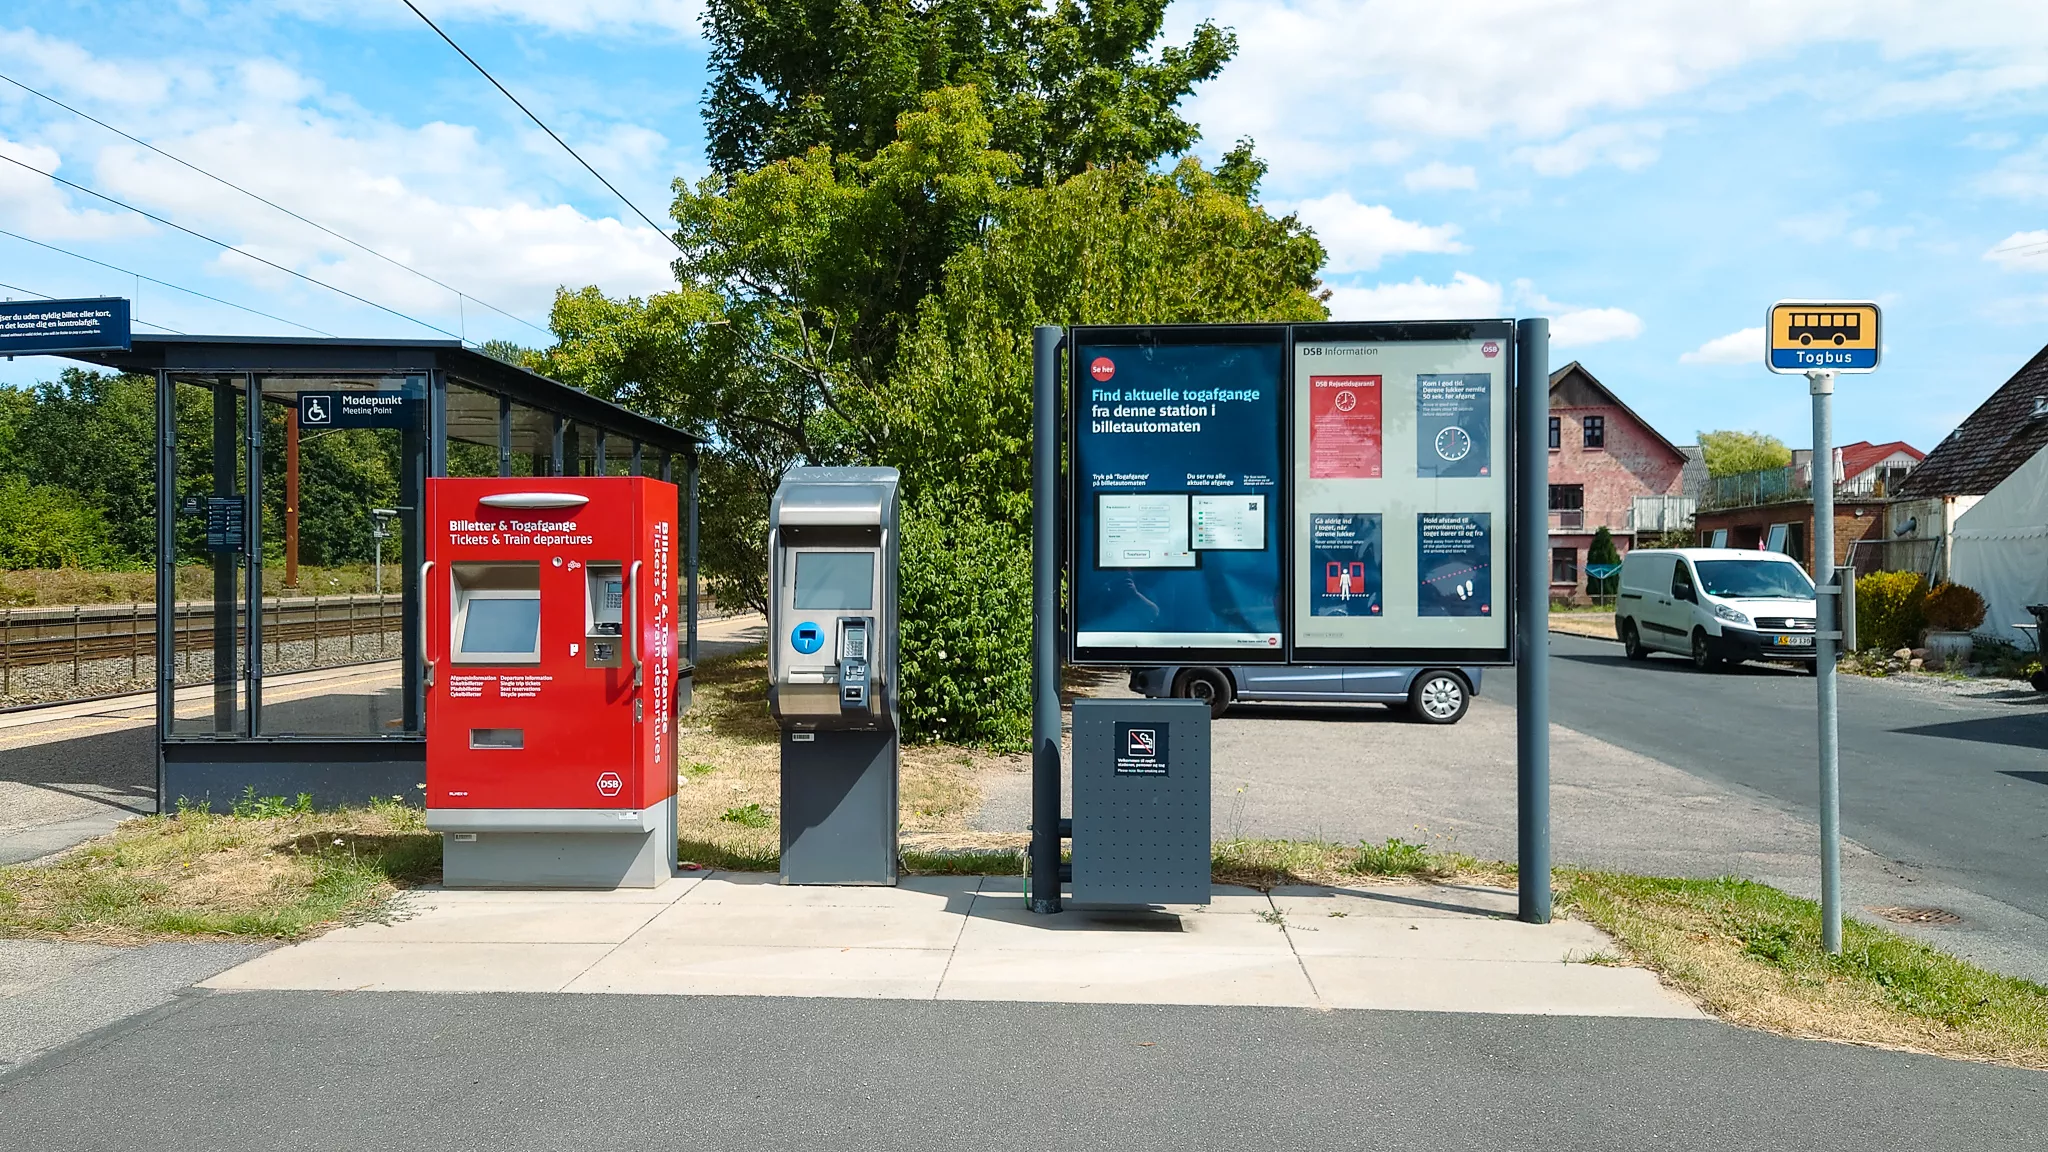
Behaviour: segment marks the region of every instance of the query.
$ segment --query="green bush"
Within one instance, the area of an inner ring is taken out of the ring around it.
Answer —
[[[69,492],[53,486],[32,484],[19,475],[0,479],[0,569],[23,569],[72,567],[101,569],[128,566],[99,511]]]
[[[1031,555],[1027,539],[1010,526],[989,521],[970,503],[945,494],[927,494],[904,508],[901,564],[902,720],[909,737],[1020,750],[1029,744],[1031,637]]]
[[[1924,606],[1925,619],[1928,627],[1933,630],[1957,632],[1971,632],[1983,622],[1987,609],[1983,597],[1968,586],[1951,583],[1942,583],[1931,589],[1926,596]]]
[[[1861,647],[1878,649],[1886,653],[1914,646],[1926,626],[1925,609],[1927,590],[1925,579],[1916,573],[1878,572],[1860,578],[1856,585],[1856,603],[1858,640]]]
[[[1621,563],[1621,556],[1609,529],[1603,525],[1598,527],[1589,545],[1586,564],[1589,569],[1596,565],[1608,565]],[[1587,594],[1597,598],[1607,598],[1615,596],[1618,586],[1619,573],[1603,578],[1595,577],[1588,574],[1586,582]]]

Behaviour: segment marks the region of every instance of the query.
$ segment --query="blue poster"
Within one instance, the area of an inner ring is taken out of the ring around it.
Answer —
[[[1312,616],[1381,616],[1384,610],[1382,576],[1382,516],[1377,513],[1314,513],[1309,516],[1310,544],[1310,608]]]
[[[1073,483],[1074,627],[1076,651],[1184,647],[1281,652],[1281,345],[1278,336],[1261,344],[1080,344],[1075,350]]]
[[[1490,513],[1422,513],[1417,516],[1419,588],[1418,615],[1424,617],[1466,617],[1491,615],[1492,578],[1491,568],[1492,548]]]
[[[1491,444],[1491,375],[1486,373],[1419,374],[1416,379],[1418,478],[1484,477],[1490,474]]]
[[[83,351],[129,350],[132,346],[130,304],[126,298],[105,298],[0,301],[0,354],[58,354]]]

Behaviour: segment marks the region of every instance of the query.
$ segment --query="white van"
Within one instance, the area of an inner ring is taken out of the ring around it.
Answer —
[[[1698,548],[1633,550],[1624,556],[1616,605],[1616,628],[1629,660],[1644,660],[1653,650],[1687,654],[1699,670],[1714,670],[1726,662],[1761,660],[1804,662],[1810,673],[1814,667],[1817,602],[1812,581],[1798,563],[1782,553],[1754,550]]]

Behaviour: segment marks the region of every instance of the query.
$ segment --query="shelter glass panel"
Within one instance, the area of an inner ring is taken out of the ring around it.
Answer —
[[[187,378],[173,384],[174,466],[178,484],[172,529],[173,603],[159,608],[172,613],[174,705],[163,727],[167,736],[231,738],[249,734],[248,656],[250,641],[248,603],[249,518],[246,447],[247,407],[238,379]]]

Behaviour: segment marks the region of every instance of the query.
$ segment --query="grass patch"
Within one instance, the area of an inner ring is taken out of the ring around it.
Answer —
[[[1395,837],[1378,844],[1364,841],[1349,845],[1319,841],[1234,838],[1214,845],[1212,853],[1212,881],[1263,889],[1286,885],[1341,885],[1371,878],[1399,878],[1430,881],[1457,879],[1486,883],[1512,882],[1513,866],[1482,861],[1465,854]]]
[[[1731,1022],[1794,1035],[1918,1049],[1944,1055],[2048,1068],[2048,987],[1990,972],[1885,928],[1845,918],[1843,953],[1831,956],[1821,949],[1819,905],[1759,883],[1731,878],[1711,880],[1670,879],[1559,870],[1560,908],[1567,907],[1613,936],[1628,955],[1700,1000],[1709,1011]]]
[[[126,821],[117,831],[45,865],[0,868],[0,936],[58,937],[121,944],[171,937],[211,936],[294,940],[330,924],[368,915],[400,888],[437,877],[441,861],[440,837],[425,831],[422,812],[397,801],[332,812],[312,812],[307,802],[247,797],[236,805],[238,815],[216,815],[196,809]]]

